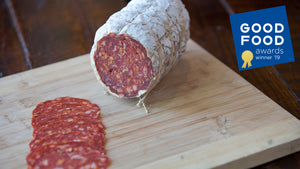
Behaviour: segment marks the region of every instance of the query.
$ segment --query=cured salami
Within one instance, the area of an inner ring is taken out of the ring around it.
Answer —
[[[55,116],[51,117],[38,121],[38,123],[34,125],[34,129],[48,128],[47,126],[52,124],[53,123],[58,123],[58,122],[62,124],[66,124],[74,122],[77,124],[78,123],[80,124],[82,120],[85,120],[85,122],[89,122],[91,124],[97,124],[98,127],[102,129],[104,129],[104,126],[101,121],[100,114],[97,119],[96,117],[98,116],[92,117],[91,117],[83,115],[75,115],[77,116],[71,115],[61,115],[59,116]],[[71,124],[68,126],[71,127]],[[37,130],[34,131],[37,132]],[[34,132],[33,134],[35,134]]]
[[[64,134],[59,134],[61,133],[46,136],[46,137],[41,138],[37,138],[33,140],[32,141],[29,145],[31,149],[32,153],[33,152],[45,145],[58,145],[72,143],[78,142],[82,142],[86,143],[90,146],[95,148],[104,145],[104,134],[95,135],[84,133],[86,134],[79,132],[70,132],[72,133]]]
[[[42,126],[35,128],[37,129],[33,132],[33,136],[39,138],[49,135],[58,134],[58,133],[62,134],[66,134],[77,131],[79,132],[86,133],[96,134],[100,133],[104,133],[103,123],[98,123],[92,120],[84,118],[75,120],[72,118],[67,118],[70,120],[66,121],[57,121],[52,123],[46,124]]]
[[[31,167],[28,168],[37,168],[41,169],[46,168],[60,168],[58,167],[65,168],[88,168],[86,169],[95,168],[105,168],[109,163],[109,159],[105,155],[103,151],[96,150],[86,145],[82,144],[64,144],[66,145],[50,146],[46,146],[38,152],[35,156],[29,157],[29,163]]]
[[[87,100],[83,99],[68,97],[61,97],[53,100],[46,101],[41,103],[33,110],[32,115],[33,113],[32,122],[34,139],[29,143],[30,151],[26,159],[29,169],[72,168],[105,168],[109,165],[109,160],[105,153],[104,145],[105,143],[105,135],[104,126],[101,121],[100,112],[100,108],[95,104],[93,104]]]
[[[41,103],[33,110],[32,125],[34,127],[41,121],[45,120],[45,121],[52,118],[62,119],[61,116],[66,116],[68,115],[77,116],[79,115],[88,116],[89,118],[100,119],[100,108],[96,105],[86,100],[77,98],[65,97],[61,97],[59,98],[54,99],[56,100],[46,101],[42,103]]]
[[[189,28],[189,23],[190,19],[188,13],[181,0],[132,0],[121,10],[110,17],[105,24],[98,29],[95,35],[94,43],[91,50],[90,57],[91,63],[97,78],[107,91],[113,95],[122,98],[136,98],[134,97],[144,98],[149,92],[161,79],[178,61],[185,50],[187,41],[190,35]]]
[[[51,151],[55,152],[57,150],[62,150],[69,151],[74,149],[72,148],[81,147],[86,147],[92,149],[89,145],[87,143],[83,142],[75,142],[71,143],[58,145],[48,145],[44,146],[37,150],[33,153],[31,153],[26,157],[28,165],[34,165],[35,162],[42,157],[44,153],[49,153],[49,151]],[[104,151],[102,151],[102,149],[93,149],[94,150],[100,150],[103,154],[104,156]]]

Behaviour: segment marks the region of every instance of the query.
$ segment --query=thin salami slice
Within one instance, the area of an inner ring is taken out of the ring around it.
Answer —
[[[88,157],[89,157],[86,162],[82,165],[81,166],[82,169],[88,169],[97,168],[102,169],[106,168],[109,164],[109,160],[107,156],[99,156],[97,151],[96,153],[95,151],[90,153],[89,152]]]
[[[60,97],[53,100],[43,102],[38,105],[33,111],[33,115],[37,115],[40,113],[44,114],[46,112],[50,111],[59,112],[64,110],[77,109],[79,110],[83,108],[83,109],[90,108],[95,108],[99,110],[101,109],[96,105],[91,103],[90,101],[83,99],[68,97]]]
[[[72,148],[83,146],[84,147],[88,147],[90,146],[86,143],[82,142],[73,142],[71,143],[59,145],[48,145],[44,146],[37,150],[33,152],[32,150],[29,154],[28,154],[26,158],[27,162],[29,165],[33,165],[43,154],[44,153],[48,153],[50,151],[55,151],[57,149],[64,149],[66,150],[71,149],[72,151]],[[102,149],[93,149],[95,150],[102,151]]]
[[[63,115],[55,116],[42,120],[38,121],[38,123],[34,124],[34,129],[40,128],[50,124],[53,123],[60,121],[62,123],[72,122],[80,120],[86,120],[92,123],[95,123],[102,126],[103,129],[104,127],[104,125],[102,124],[100,115],[95,117],[93,117],[85,115],[79,115],[75,116],[71,114],[66,114],[68,115]]]
[[[100,108],[96,105],[87,100],[83,99],[67,97],[62,97],[52,100],[46,101],[39,104],[33,111],[32,123],[34,139],[29,143],[30,152],[26,159],[28,164],[28,169],[67,168],[65,169],[88,168],[105,168],[109,165],[109,160],[105,153],[104,144],[105,146],[105,128],[101,121],[100,112]]]
[[[28,164],[33,168],[45,169],[59,167],[64,168],[84,168],[90,164],[90,168],[106,168],[109,163],[109,159],[105,156],[104,151],[100,150],[94,149],[85,144],[76,143],[76,144],[53,145],[49,145],[44,147],[37,152],[29,154],[27,157]]]
[[[40,139],[46,136],[56,134],[60,134],[65,135],[72,132],[81,132],[84,134],[88,134],[96,135],[100,133],[104,133],[104,128],[102,123],[98,123],[90,119],[85,118],[81,119],[74,119],[70,117],[69,116],[70,121],[58,121],[43,125],[44,126],[39,127],[33,132],[33,136]]]
[[[102,147],[104,146],[105,136],[104,138],[104,133],[100,133],[97,135],[93,135],[88,133],[76,132],[70,132],[72,133],[64,134],[60,134],[60,133],[47,136],[46,136],[42,138],[35,138],[34,141],[33,139],[29,145],[31,149],[32,153],[33,152],[37,150],[43,146],[50,145],[58,145],[71,143],[76,142],[83,142],[89,144],[90,146],[95,148]]]
[[[66,97],[60,97],[62,98],[58,98],[53,101],[47,101],[40,104],[39,105],[33,112],[32,122],[32,126],[35,127],[39,122],[40,121],[46,120],[54,117],[59,118],[60,116],[69,115],[77,116],[78,115],[83,115],[88,116],[92,118],[100,118],[100,112],[99,114],[100,109],[97,105],[93,104],[87,100],[83,99],[74,98]]]

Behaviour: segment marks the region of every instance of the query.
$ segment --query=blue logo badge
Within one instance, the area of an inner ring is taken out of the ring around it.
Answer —
[[[243,13],[238,14],[230,15],[231,24],[234,41],[238,64],[239,70],[245,70],[262,67],[295,61],[293,51],[289,28],[285,6],[281,6],[277,7],[271,8],[266,9]]]

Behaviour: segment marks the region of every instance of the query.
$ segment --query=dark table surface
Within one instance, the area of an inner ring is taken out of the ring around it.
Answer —
[[[191,38],[240,75],[296,117],[300,119],[300,19],[300,0],[182,0],[190,13],[191,21]],[[89,52],[93,41],[95,31],[104,23],[110,15],[119,10],[126,5],[127,0],[0,0],[0,77],[6,76],[81,55]],[[261,68],[239,72],[238,70],[230,24],[229,17],[230,14],[238,13],[261,9],[278,6],[281,5],[286,5],[295,58],[296,62]],[[255,168],[285,169],[300,168],[300,152],[293,154],[257,167]]]

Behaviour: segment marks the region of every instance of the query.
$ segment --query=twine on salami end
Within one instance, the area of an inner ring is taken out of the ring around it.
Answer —
[[[149,110],[144,101],[148,94],[149,93],[145,94],[143,97],[139,97],[139,100],[137,104],[136,105],[137,107],[141,107],[141,104],[144,108],[147,115],[149,112]]]
[[[112,95],[106,90],[104,90],[104,95],[108,95],[106,96]]]

